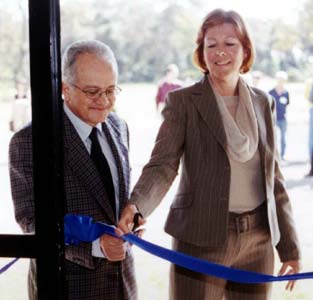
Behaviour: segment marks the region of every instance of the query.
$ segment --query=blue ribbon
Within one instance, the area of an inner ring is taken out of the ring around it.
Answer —
[[[305,279],[313,279],[313,272],[299,273],[290,275],[276,276],[241,270],[236,269],[213,263],[203,260],[181,253],[161,247],[139,238],[133,234],[129,233],[120,237],[123,239],[154,255],[164,259],[172,263],[196,272],[202,273],[206,275],[218,277],[227,280],[242,283],[259,283]],[[65,243],[77,245],[81,242],[91,242],[97,239],[103,234],[108,234],[117,237],[115,234],[114,227],[103,223],[98,222],[94,223],[91,217],[67,214],[64,219]]]
[[[4,273],[4,272],[10,268],[14,263],[18,261],[19,258],[16,258],[14,259],[10,262],[4,266],[0,269],[0,274]]]

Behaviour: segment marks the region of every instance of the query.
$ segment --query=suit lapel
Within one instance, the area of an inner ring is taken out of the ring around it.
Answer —
[[[226,145],[227,143],[226,136],[220,112],[217,105],[215,96],[213,91],[205,75],[202,80],[194,85],[194,92],[192,92],[192,100],[197,109],[201,116],[208,126],[214,136],[224,149],[226,152]]]
[[[192,100],[198,111],[203,119],[206,123],[216,139],[226,151],[227,141],[222,119],[218,107],[214,93],[205,75],[202,80],[194,85],[194,92],[192,92]],[[252,89],[248,87],[250,92],[252,101],[254,106],[256,116],[258,124],[259,138],[259,146],[261,157],[262,163],[266,162],[265,161],[266,145],[266,126],[265,122],[264,113],[266,102],[262,96],[256,95]]]
[[[78,135],[78,134],[68,118],[64,114],[64,136],[65,158],[73,172],[79,179],[81,183],[85,186],[92,196],[100,205],[104,210],[108,217],[114,225],[116,223],[116,219],[113,212],[111,206],[107,200],[108,196],[104,188],[103,189],[103,184],[96,168],[85,146]]]
[[[265,118],[264,118],[266,102],[262,96],[257,95],[249,88],[252,101],[257,120],[258,125],[259,141],[259,148],[261,159],[261,160],[263,167],[265,162],[266,146],[266,127]]]
[[[120,211],[123,206],[125,199],[128,199],[128,192],[129,194],[127,180],[129,172],[128,149],[123,143],[121,136],[121,131],[114,122],[114,120],[109,116],[103,124],[103,130],[111,147],[113,155],[115,160],[118,173],[119,185],[119,201]]]

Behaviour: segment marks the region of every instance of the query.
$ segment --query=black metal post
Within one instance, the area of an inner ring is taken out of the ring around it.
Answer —
[[[62,109],[61,92],[60,47],[60,17],[59,0],[29,0],[30,50],[31,83],[32,99],[33,158],[34,191],[36,226],[37,256],[37,274],[38,296],[40,300],[65,299],[64,290],[64,274],[63,270],[64,260],[63,227],[64,206],[63,169]]]
[[[13,257],[26,258],[30,257],[35,258],[37,254],[37,250],[35,246],[36,245],[35,236],[36,235],[15,235],[5,234],[0,236],[1,242],[1,257]]]

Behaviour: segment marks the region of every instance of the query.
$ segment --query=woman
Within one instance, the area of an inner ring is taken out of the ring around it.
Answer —
[[[206,16],[198,34],[197,45],[194,55],[195,64],[204,72],[204,78],[193,86],[169,93],[166,106],[163,112],[164,119],[157,137],[150,161],[144,168],[143,172],[132,193],[131,204],[124,209],[119,225],[124,232],[128,232],[132,224],[134,215],[138,210],[145,218],[154,210],[170,187],[176,175],[181,160],[181,178],[177,194],[171,206],[165,227],[165,231],[173,236],[173,249],[203,259],[236,268],[268,274],[272,274],[274,265],[273,246],[275,246],[283,263],[279,274],[299,272],[299,254],[298,243],[293,223],[290,203],[283,182],[277,159],[274,129],[274,114],[275,104],[273,99],[259,89],[249,87],[239,75],[249,71],[254,61],[254,51],[252,43],[243,20],[236,12],[217,9],[211,12]],[[223,298],[263,300],[269,299],[270,284],[243,285],[195,273],[173,265],[170,276],[170,298],[179,300],[202,299],[219,300]],[[293,290],[294,282],[288,282],[286,289]],[[140,224],[145,220],[140,219]]]

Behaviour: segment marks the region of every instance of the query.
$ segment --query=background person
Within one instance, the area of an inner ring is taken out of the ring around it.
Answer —
[[[312,177],[313,175],[313,151],[311,152],[310,161],[310,169],[308,173],[307,173],[305,177]]]
[[[165,75],[160,81],[158,85],[158,88],[156,98],[156,107],[157,111],[161,111],[163,108],[165,104],[165,100],[168,93],[169,92],[177,89],[182,87],[182,83],[178,80],[179,70],[176,64],[169,64],[166,69],[165,71]]]
[[[128,130],[126,125],[112,110],[116,99],[116,95],[120,90],[117,84],[118,70],[114,54],[108,46],[98,41],[79,41],[70,45],[65,51],[62,64],[63,82],[64,110],[63,118],[65,206],[68,213],[91,216],[94,220],[117,225],[119,215],[129,196]],[[137,294],[132,254],[129,245],[120,239],[104,234],[96,242],[77,245],[65,246],[65,273],[69,300],[98,300],[137,299]],[[35,232],[32,167],[32,127],[29,125],[14,135],[10,143],[9,156],[11,187],[16,219],[25,234]],[[29,299],[37,299],[35,261],[31,260],[29,276]]]
[[[279,129],[280,135],[280,157],[283,161],[285,159],[286,143],[287,122],[286,115],[286,109],[290,102],[289,97],[289,92],[285,89],[285,84],[288,78],[288,74],[283,71],[278,71],[275,76],[277,82],[276,87],[269,91],[269,94],[273,96],[275,100],[276,104],[276,124]]]
[[[306,98],[308,99],[309,105],[309,134],[308,138],[309,144],[309,149],[310,165],[310,169],[306,177],[310,177],[313,176],[313,85],[312,81],[310,81],[309,88],[306,87]],[[307,91],[308,89],[308,93]]]
[[[31,121],[31,102],[30,97],[27,96],[28,92],[21,95],[22,94],[16,93],[12,104],[12,112],[10,122],[10,130],[14,132],[18,131],[19,130]]]
[[[261,71],[257,70],[256,70],[254,71],[253,71],[251,75],[252,79],[252,86],[258,88],[260,88],[260,81],[261,81],[263,77],[263,73]]]
[[[181,177],[177,193],[171,205],[164,230],[173,237],[173,249],[199,258],[240,269],[269,274],[273,274],[274,262],[273,245],[275,246],[282,262],[280,274],[299,272],[299,249],[289,199],[285,189],[276,154],[274,110],[276,106],[272,97],[260,90],[249,86],[242,80],[240,74],[248,72],[254,61],[254,51],[252,43],[243,20],[236,12],[218,9],[209,13],[205,18],[199,31],[194,58],[197,65],[204,73],[203,79],[189,87],[169,93],[167,103],[163,112],[164,120],[160,128],[150,160],[145,167],[132,193],[130,202],[123,211],[119,226],[124,232],[128,232],[133,222],[134,215],[138,210],[145,218],[153,212],[169,189],[177,174],[181,162]],[[254,284],[244,285],[196,273],[172,264],[170,274],[170,299],[184,300],[197,299],[212,299],[269,300],[270,284]],[[295,282],[288,282],[286,288],[292,290]]]

